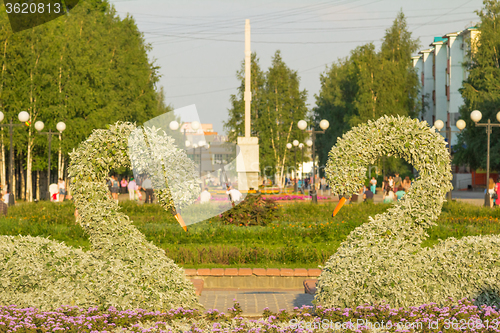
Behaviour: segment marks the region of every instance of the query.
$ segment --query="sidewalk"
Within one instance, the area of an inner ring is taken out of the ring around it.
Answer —
[[[199,296],[199,300],[206,310],[211,309],[216,309],[220,312],[226,313],[228,308],[232,307],[234,303],[234,298],[238,301],[243,311],[243,316],[254,317],[260,317],[263,311],[266,307],[273,312],[277,312],[283,308],[289,312],[293,311],[294,307],[301,307],[304,305],[312,306],[313,295],[304,293],[304,289],[289,291],[263,290],[258,291],[246,290],[210,290],[204,289],[201,296]]]

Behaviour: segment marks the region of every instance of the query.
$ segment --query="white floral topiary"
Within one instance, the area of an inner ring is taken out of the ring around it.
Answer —
[[[475,299],[477,304],[500,304],[500,236],[465,237],[459,240],[452,238],[447,239],[432,248],[421,248],[421,242],[428,237],[426,230],[433,225],[440,213],[446,192],[451,190],[451,178],[450,158],[444,139],[424,122],[404,117],[385,117],[354,128],[338,140],[337,144],[330,152],[326,170],[327,178],[334,192],[341,194],[357,193],[365,178],[367,166],[381,156],[392,155],[402,158],[411,163],[420,174],[405,196],[384,214],[377,215],[351,233],[325,265],[317,283],[316,303],[329,307],[354,307],[364,303],[388,302],[393,307],[408,307],[415,304],[433,302],[440,303],[449,297],[456,299],[466,298]]]
[[[71,162],[69,168],[70,186],[79,216],[78,221],[90,236],[92,248],[88,253],[42,237],[0,236],[0,305],[16,304],[21,307],[36,307],[46,311],[64,305],[115,307],[121,309],[141,308],[155,310],[169,309],[181,306],[188,308],[200,307],[192,283],[185,278],[184,271],[165,255],[164,251],[147,241],[144,235],[137,230],[126,215],[119,212],[119,206],[109,197],[105,179],[110,170],[130,165],[128,154],[129,135],[137,128],[131,123],[118,123],[106,130],[97,130],[71,154]],[[175,149],[172,140],[164,134],[152,134],[149,128],[144,130],[159,143],[164,143],[168,148],[171,159],[177,161],[188,175],[195,175],[195,167],[182,150]],[[174,206],[170,191],[166,187],[157,193],[160,202],[165,209],[172,210]],[[170,170],[167,165],[163,173],[169,178]],[[184,204],[191,199],[185,198]],[[187,177],[188,182],[194,181]]]

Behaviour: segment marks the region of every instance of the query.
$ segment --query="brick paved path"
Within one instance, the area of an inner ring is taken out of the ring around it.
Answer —
[[[200,303],[207,309],[215,309],[224,312],[234,304],[233,300],[236,299],[239,303],[243,311],[243,315],[250,316],[258,316],[262,314],[263,309],[267,307],[273,312],[277,312],[281,309],[285,309],[288,311],[292,311],[294,307],[300,307],[304,305],[312,306],[313,295],[305,294],[303,290],[281,291],[256,291],[234,290],[225,290],[221,291],[209,290],[203,290],[200,299]]]

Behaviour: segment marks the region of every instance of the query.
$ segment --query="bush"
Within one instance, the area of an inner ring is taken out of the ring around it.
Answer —
[[[278,212],[278,208],[274,199],[266,199],[260,194],[256,195],[248,195],[244,201],[219,216],[224,224],[228,224],[250,226],[265,226],[277,219],[279,215]]]

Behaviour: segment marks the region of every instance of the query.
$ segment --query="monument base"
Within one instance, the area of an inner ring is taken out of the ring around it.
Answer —
[[[258,191],[259,181],[259,152],[258,137],[238,137],[238,150],[237,161],[238,183],[238,189],[241,191],[247,191],[251,188]]]

